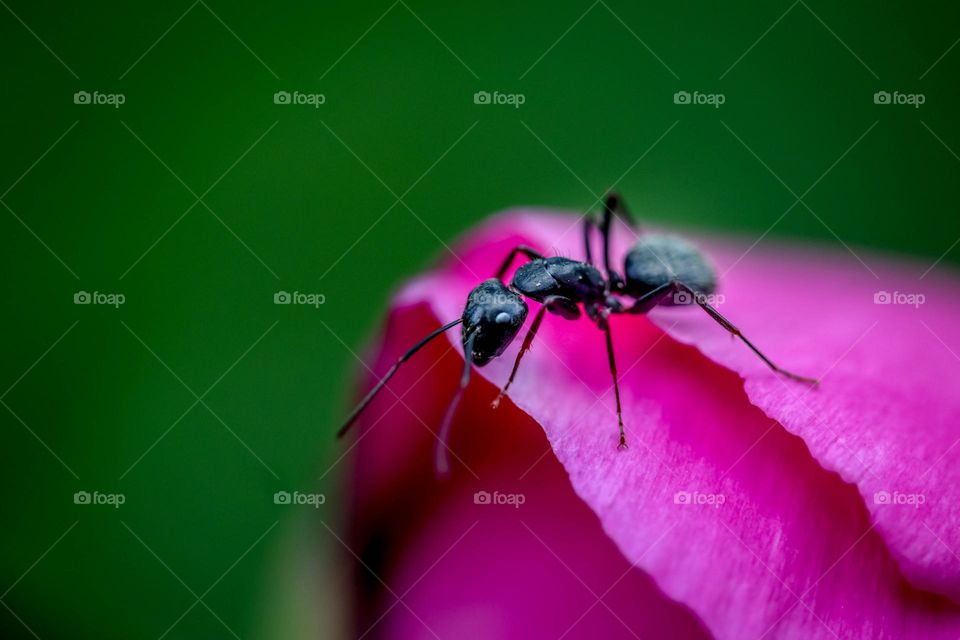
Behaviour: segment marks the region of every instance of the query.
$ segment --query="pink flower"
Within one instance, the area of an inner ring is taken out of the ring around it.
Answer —
[[[434,479],[432,460],[436,429],[456,388],[463,363],[458,331],[432,342],[407,362],[358,422],[353,542],[367,568],[359,569],[357,633],[390,638],[594,638],[598,637],[745,638],[960,638],[960,322],[960,290],[956,276],[922,275],[927,266],[818,247],[750,246],[740,241],[711,239],[700,242],[721,273],[717,307],[778,364],[822,379],[816,389],[777,376],[697,307],[659,308],[644,316],[614,316],[611,320],[630,448],[618,451],[614,402],[603,334],[592,322],[548,315],[503,404],[495,411],[489,405],[507,378],[526,328],[502,357],[478,369],[455,415],[450,445],[454,474],[444,482]],[[576,215],[518,209],[498,216],[470,234],[441,267],[409,283],[397,296],[374,363],[379,377],[413,342],[461,314],[467,294],[519,243],[580,259],[582,241]],[[622,256],[633,237],[618,232],[615,255]]]

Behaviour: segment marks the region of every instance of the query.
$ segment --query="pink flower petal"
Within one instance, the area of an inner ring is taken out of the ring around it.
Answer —
[[[749,247],[711,244],[710,254],[722,276],[720,309],[777,362],[797,371],[825,378],[821,389],[813,391],[772,375],[751,352],[695,309],[658,310],[649,317],[675,338],[696,346],[712,359],[744,376],[749,400],[806,441],[816,459],[858,487],[879,529],[907,577],[917,586],[943,593],[960,602],[960,527],[955,526],[960,513],[960,382],[960,322],[960,280],[929,275],[921,281],[926,265],[892,265],[870,256],[868,267],[855,255],[816,248],[814,253],[781,247]],[[516,214],[504,216],[487,226],[467,250],[483,269],[497,262],[502,238],[553,248],[566,255],[581,257],[579,230],[572,217]],[[875,304],[875,295],[893,297],[923,304]],[[629,246],[629,233],[618,235],[618,256]],[[456,262],[447,271],[462,276],[466,266]],[[488,259],[472,253],[488,250],[495,255]]]
[[[371,587],[362,596],[356,635],[368,638],[528,638],[665,637],[699,640],[711,637],[693,613],[663,595],[647,574],[634,568],[602,530],[596,516],[574,492],[562,466],[551,455],[541,429],[526,415],[511,405],[494,412],[490,407],[494,387],[478,378],[465,396],[454,426],[453,446],[459,453],[460,472],[440,483],[431,472],[434,438],[412,411],[419,400],[431,401],[441,413],[450,394],[431,394],[430,389],[445,389],[458,378],[463,359],[446,343],[435,341],[393,379],[391,390],[411,390],[399,404],[394,397],[379,397],[366,420],[358,448],[357,504],[352,541],[371,571],[362,582]],[[405,349],[406,336],[429,333],[437,324],[425,306],[401,308],[392,314],[376,369],[382,373]],[[494,495],[490,502],[511,500],[516,505],[476,503],[478,490]]]
[[[882,289],[917,293],[901,270],[871,265],[880,280],[842,256],[756,249],[722,279],[723,311],[775,360],[798,371],[824,377],[822,388],[807,394],[804,386],[782,381],[695,309],[656,310],[650,319],[737,373],[744,379],[663,334],[645,317],[617,317],[613,321],[631,449],[619,453],[602,334],[589,324],[548,317],[510,392],[511,399],[541,425],[574,486],[626,557],[648,572],[667,595],[690,606],[718,638],[771,637],[958,637],[960,610],[952,603],[908,586],[899,570],[918,585],[957,597],[960,564],[949,549],[960,546],[956,522],[955,439],[949,428],[960,401],[948,376],[959,365],[942,343],[960,345],[956,327],[948,322],[960,309],[949,299],[956,286],[929,276],[921,309],[873,305],[873,292]],[[408,286],[397,299],[400,306],[426,301],[438,319],[459,317],[466,294],[518,241],[580,257],[579,232],[572,217],[517,214],[498,218],[456,249],[459,259]],[[498,385],[505,380],[517,346],[478,373]],[[876,504],[872,498],[879,490],[902,496],[924,494],[924,505]],[[713,254],[723,273],[745,249],[730,246]],[[433,412],[454,385],[439,384],[424,405]]]
[[[774,352],[779,362],[822,379],[821,389],[808,390],[770,374],[749,352],[714,329],[704,316],[684,318],[670,333],[679,340],[695,345],[710,358],[742,375],[750,401],[805,441],[817,460],[857,487],[875,524],[907,578],[916,586],[945,594],[960,603],[960,465],[960,291],[960,278],[945,279],[932,274],[920,281],[918,277],[928,265],[887,263],[867,255],[868,268],[850,254],[820,251],[813,255],[781,248],[758,248],[737,264],[744,247],[725,247],[713,253],[722,273],[733,265],[726,279],[723,313],[737,320],[748,337]],[[923,304],[875,304],[875,295],[890,297],[896,292],[905,303],[912,297]],[[651,317],[664,329],[674,317],[663,313]]]

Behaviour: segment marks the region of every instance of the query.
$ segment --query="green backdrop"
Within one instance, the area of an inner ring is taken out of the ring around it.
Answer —
[[[337,484],[345,470],[331,434],[358,365],[351,354],[379,327],[390,292],[444,251],[444,245],[492,211],[523,203],[587,209],[614,183],[643,221],[771,239],[784,237],[915,254],[939,270],[957,263],[960,128],[957,123],[960,17],[954,3],[706,2],[635,3],[622,0],[464,3],[409,0],[374,2],[34,2],[0,1],[3,148],[0,173],[4,314],[0,420],[2,515],[0,636],[72,638],[217,638],[290,635],[307,627],[290,602],[288,564],[332,581],[344,572],[328,559],[338,544],[316,521],[344,530]],[[274,504],[277,491],[326,494],[323,506]],[[277,291],[322,295],[323,305],[273,304]],[[325,623],[346,605],[326,598],[314,608]],[[74,503],[76,492],[89,492],[91,502],[124,500],[122,505]],[[316,524],[316,535],[295,540],[303,520]],[[99,294],[89,305],[73,303],[79,291]],[[287,628],[264,631],[279,616]]]

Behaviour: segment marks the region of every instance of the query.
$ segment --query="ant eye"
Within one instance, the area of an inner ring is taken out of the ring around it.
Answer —
[[[497,324],[508,324],[510,321],[510,315],[505,312],[501,312],[495,317],[494,322]]]

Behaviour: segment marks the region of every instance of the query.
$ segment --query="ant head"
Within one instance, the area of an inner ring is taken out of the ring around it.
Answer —
[[[466,347],[467,337],[473,334],[473,347],[471,356],[475,365],[482,366],[503,353],[517,335],[526,318],[528,311],[527,305],[522,298],[497,279],[493,278],[485,281],[473,289],[469,295],[463,314],[462,337]]]

